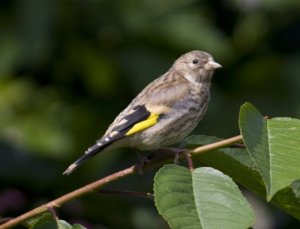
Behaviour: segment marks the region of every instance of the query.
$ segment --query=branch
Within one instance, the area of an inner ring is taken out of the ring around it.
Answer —
[[[140,165],[137,164],[130,167],[107,176],[101,179],[82,187],[64,195],[58,198],[40,206],[21,215],[8,221],[0,226],[0,229],[6,229],[11,228],[31,218],[48,211],[52,208],[57,208],[69,201],[80,197],[89,193],[93,192],[106,185],[114,181],[133,174],[138,173]],[[241,141],[243,136],[239,135],[238,136],[227,139],[210,144],[202,146],[192,149],[187,152],[193,155],[199,154],[220,148],[226,147]],[[171,156],[157,161],[151,162],[145,165],[144,169],[152,168],[156,166],[164,163],[167,161],[171,160]]]
[[[103,189],[98,191],[102,194],[118,194],[132,196],[142,197],[152,200],[154,199],[154,195],[151,193],[140,192],[130,191],[125,191],[109,190]]]

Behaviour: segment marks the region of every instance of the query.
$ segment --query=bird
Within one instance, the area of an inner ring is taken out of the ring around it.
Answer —
[[[157,78],[145,87],[131,102],[115,119],[101,138],[93,145],[87,149],[83,155],[66,169],[63,174],[68,175],[70,174],[90,158],[101,152],[123,147],[128,147],[143,151],[148,150],[156,150],[160,148],[170,146],[179,142],[191,133],[200,121],[205,115],[210,98],[210,89],[213,72],[222,66],[213,59],[212,55],[204,51],[195,50],[186,53],[176,59],[170,69],[164,74]]]

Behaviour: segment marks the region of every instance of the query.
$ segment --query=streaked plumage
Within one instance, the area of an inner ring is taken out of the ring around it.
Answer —
[[[152,150],[171,145],[177,143],[189,134],[203,117],[206,111],[210,96],[210,87],[213,71],[222,66],[215,62],[210,54],[202,51],[192,51],[183,55],[176,60],[173,65],[166,73],[155,80],[146,87],[140,93],[117,117],[100,140],[86,151],[84,155],[75,162],[63,173],[68,175],[89,158],[105,150],[122,147],[133,147],[142,150]]]

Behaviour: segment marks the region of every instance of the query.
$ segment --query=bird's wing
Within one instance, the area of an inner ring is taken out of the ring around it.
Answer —
[[[111,127],[111,129],[100,141],[112,142],[121,138],[124,136],[129,136],[142,130],[148,128],[156,123],[158,118],[160,114],[155,114],[148,110],[145,105],[138,105],[134,107],[127,113],[127,115],[124,114],[122,118],[116,123]]]
[[[188,94],[189,90],[186,82],[176,81],[171,82],[158,84],[157,83],[148,85],[126,109],[119,115],[108,129],[108,130],[104,136],[100,141],[106,140],[109,142],[119,139],[126,136],[129,136],[155,125],[158,121],[159,116],[168,113],[174,104],[183,98]]]

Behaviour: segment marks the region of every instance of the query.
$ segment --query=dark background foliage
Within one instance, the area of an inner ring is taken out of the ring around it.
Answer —
[[[246,101],[255,104],[265,115],[299,117],[300,113],[300,41],[300,2],[295,0],[213,0],[164,0],[124,0],[120,1],[88,0],[22,0],[16,1],[0,0],[0,216],[15,216],[81,186],[138,161],[134,150],[118,150],[96,157],[71,176],[61,176],[64,169],[101,135],[113,119],[145,85],[167,70],[175,59],[185,52],[196,49],[209,51],[223,67],[213,77],[212,98],[206,117],[193,133],[212,135],[225,138],[238,134],[237,118],[240,105]],[[166,223],[159,217],[151,200],[103,194],[91,194],[63,206],[57,213],[70,222],[80,222],[92,228],[167,228]],[[250,195],[251,203],[256,206],[258,221],[266,225],[259,228],[289,228],[300,224],[295,220],[277,209],[268,207],[260,200]],[[152,192],[152,179],[154,171],[147,171],[144,175],[126,178],[113,184],[108,188]]]

